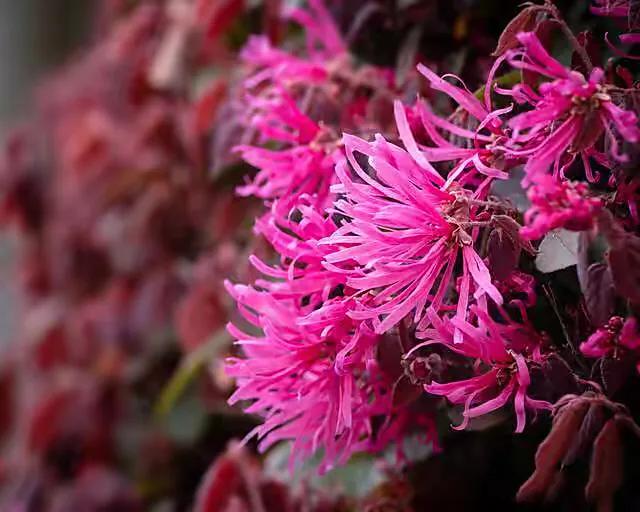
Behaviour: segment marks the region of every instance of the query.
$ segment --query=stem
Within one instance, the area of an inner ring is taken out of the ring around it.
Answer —
[[[404,318],[399,322],[398,329],[398,339],[400,346],[402,355],[406,354],[410,347],[408,329]]]
[[[562,16],[559,10],[555,5],[552,0],[545,0],[544,8],[546,9],[560,26],[561,29],[585,65],[589,73],[593,69],[593,65],[589,56],[584,47],[580,43],[571,29]]]

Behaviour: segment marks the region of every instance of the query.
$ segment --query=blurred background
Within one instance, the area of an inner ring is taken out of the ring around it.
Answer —
[[[42,76],[63,62],[70,54],[87,41],[92,21],[95,17],[94,7],[95,3],[91,0],[0,0],[0,128],[4,134],[9,123],[21,117],[28,106],[34,86]]]
[[[28,115],[31,101],[41,80],[86,44],[97,16],[94,0],[0,0],[0,144],[5,140],[11,127],[20,122]],[[15,331],[20,299],[16,281],[10,278],[16,270],[15,264],[15,241],[7,231],[3,231],[0,236],[0,343],[8,343]]]

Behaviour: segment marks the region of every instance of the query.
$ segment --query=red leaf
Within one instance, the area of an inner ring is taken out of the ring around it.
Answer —
[[[575,401],[560,409],[555,418],[550,433],[540,445],[535,456],[535,463],[536,469],[529,479],[518,489],[517,502],[530,502],[549,493],[558,472],[559,464],[565,455],[575,437],[576,433],[581,425],[589,404],[584,401]]]
[[[496,48],[491,56],[497,57],[509,50],[515,48],[520,44],[517,39],[517,34],[521,32],[527,32],[531,31],[536,27],[538,14],[541,10],[541,6],[533,5],[524,9],[509,22],[501,34]]]
[[[206,473],[197,493],[194,512],[225,512],[227,505],[232,498],[240,489],[242,485],[242,476],[240,472],[236,460],[229,454],[225,454],[220,457],[211,467]]]
[[[612,276],[608,266],[603,263],[594,263],[588,267],[583,290],[585,303],[592,325],[597,326],[604,325],[614,313],[615,303],[615,290]]]
[[[195,114],[194,125],[197,136],[202,136],[207,134],[212,127],[214,119],[220,105],[225,98],[227,91],[227,83],[223,80],[217,80],[212,84],[204,94],[197,102],[194,108]]]
[[[196,9],[198,19],[204,27],[207,39],[213,40],[217,38],[232,24],[235,19],[245,8],[245,4],[244,0],[217,0],[213,2],[210,0],[199,0]]]
[[[48,396],[38,404],[31,419],[28,436],[30,449],[37,453],[41,453],[47,450],[56,438],[62,419],[74,397],[72,393],[67,391],[58,391]]]
[[[630,30],[634,30],[640,28],[640,0],[630,0],[629,2],[628,21],[628,25]]]
[[[607,512],[613,510],[613,502],[615,494],[623,482],[623,456],[620,435],[617,423],[613,420],[609,420],[596,438],[594,445],[590,471],[590,477],[585,491],[587,499],[591,502],[596,504],[596,511],[601,512]]]
[[[197,348],[208,340],[216,330],[222,326],[225,320],[226,314],[219,300],[220,292],[208,286],[201,285],[196,287],[180,301],[176,313],[176,329],[184,350],[191,351]]]
[[[634,304],[640,304],[640,238],[627,232],[608,210],[603,210],[598,219],[598,229],[605,237],[610,247],[607,257],[614,285],[618,294]]]

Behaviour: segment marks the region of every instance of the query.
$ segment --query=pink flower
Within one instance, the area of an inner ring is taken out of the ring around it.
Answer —
[[[342,198],[335,203],[336,213],[346,218],[339,229],[324,242],[340,248],[325,258],[330,269],[348,274],[347,283],[362,298],[360,310],[351,312],[352,318],[372,320],[378,334],[387,331],[413,311],[415,321],[421,327],[426,307],[440,308],[451,288],[452,278],[458,257],[462,257],[462,277],[457,299],[459,316],[465,318],[470,292],[477,298],[487,294],[497,303],[502,303],[502,297],[492,282],[488,269],[473,247],[477,232],[472,229],[474,210],[468,202],[470,194],[453,183],[446,191],[435,185],[442,183],[435,171],[429,171],[425,162],[417,161],[415,156],[378,136],[371,143],[350,135],[343,138],[348,161],[354,173],[350,172],[346,164],[339,164],[336,169],[341,183],[332,190]],[[368,158],[368,171],[364,170],[356,153]]]
[[[346,46],[329,12],[324,4],[323,0],[308,0],[309,11],[297,8],[292,9],[289,16],[300,24],[305,29],[308,54],[314,58],[327,60],[346,51]]]
[[[461,184],[465,184],[477,177],[505,179],[509,176],[506,170],[511,166],[499,144],[506,142],[506,136],[499,116],[509,112],[511,107],[492,111],[490,96],[486,97],[484,103],[466,89],[452,85],[423,65],[418,65],[419,72],[429,80],[431,88],[447,94],[458,106],[456,117],[466,122],[462,125],[436,115],[425,102],[418,102],[415,107],[415,113],[421,121],[421,126],[434,146],[417,145],[402,113],[397,110],[396,115],[401,139],[411,156],[423,167],[431,171],[433,163],[450,162],[447,185],[455,181]],[[458,146],[452,140],[459,141]],[[475,129],[468,127],[475,125]]]
[[[618,351],[637,351],[640,347],[640,331],[637,320],[631,316],[625,320],[617,316],[613,316],[604,326],[599,328],[584,342],[580,346],[580,350],[586,357],[593,358],[598,358],[613,355],[615,357]]]
[[[259,110],[252,122],[260,132],[264,141],[277,141],[288,146],[280,149],[268,149],[257,146],[244,145],[236,147],[245,161],[259,170],[255,177],[246,185],[239,188],[238,193],[243,196],[253,195],[266,200],[282,199],[279,203],[279,210],[284,216],[302,194],[313,198],[317,204],[327,204],[330,185],[335,181],[334,165],[339,154],[336,150],[336,144],[321,142],[324,137],[330,142],[334,136],[328,136],[327,128],[317,124],[301,112],[292,98],[283,90],[271,99],[257,98],[252,105]]]
[[[526,393],[531,382],[528,366],[542,361],[539,346],[539,337],[527,324],[519,324],[509,320],[504,323],[499,323],[490,318],[488,314],[479,308],[473,308],[477,321],[477,326],[457,317],[440,319],[431,309],[430,314],[433,327],[423,332],[421,336],[427,340],[414,348],[410,353],[431,345],[444,345],[450,350],[470,359],[477,374],[468,379],[446,383],[437,383],[425,384],[424,388],[428,393],[446,397],[452,404],[464,404],[463,421],[456,429],[465,429],[471,419],[490,413],[504,407],[513,400],[517,421],[516,432],[523,432],[526,420],[526,407],[534,410],[551,408],[551,404],[530,398]],[[462,343],[457,343],[454,339],[456,330],[463,333]]]
[[[336,145],[339,135],[324,123],[312,119],[308,111],[320,98],[312,98],[313,87],[324,88],[328,82],[333,62],[345,53],[345,46],[338,30],[321,0],[309,1],[310,10],[294,9],[288,15],[303,26],[307,39],[307,57],[303,58],[274,48],[265,36],[252,37],[242,53],[243,59],[257,70],[244,81],[245,96],[242,101],[248,106],[247,125],[259,135],[259,143],[276,143],[276,150],[245,144],[236,148],[246,162],[259,169],[258,174],[246,185],[238,189],[239,194],[245,196],[254,195],[266,200],[280,199],[278,215],[283,216],[300,195],[315,197],[317,204],[325,204],[334,175],[333,169],[337,156]]]
[[[321,244],[321,240],[331,235],[337,228],[331,217],[318,210],[311,199],[305,196],[294,207],[290,215],[284,218],[268,212],[256,221],[255,232],[264,236],[279,256],[278,264],[269,266],[253,254],[250,258],[251,263],[269,279],[257,279],[256,285],[270,292],[275,299],[304,299],[312,305],[322,304],[346,282],[346,275],[329,271],[323,264],[324,257],[335,249],[331,245]],[[277,203],[273,205],[272,211],[280,210]]]
[[[504,296],[516,296],[509,303],[521,304],[527,307],[532,307],[536,304],[537,296],[535,289],[535,280],[533,276],[518,270],[513,270],[506,279],[497,282],[496,285],[500,292]]]
[[[529,189],[527,195],[532,205],[525,214],[525,225],[520,232],[525,239],[538,239],[555,229],[562,228],[573,231],[581,231],[590,229],[593,225],[595,217],[602,206],[601,199],[587,196],[588,188],[586,184],[569,182],[560,182],[550,175],[539,175]]]
[[[591,181],[595,180],[589,161],[590,157],[607,160],[596,150],[596,144],[603,134],[611,146],[610,153],[614,159],[625,161],[627,157],[620,151],[618,136],[631,143],[640,141],[640,131],[635,113],[616,106],[603,83],[604,71],[595,67],[588,78],[577,71],[566,68],[546,51],[534,33],[519,33],[518,38],[523,47],[508,52],[507,59],[512,66],[552,79],[543,83],[535,90],[527,84],[516,85],[511,91],[498,90],[513,97],[517,102],[530,104],[535,109],[512,117],[508,123],[513,132],[508,146],[512,157],[527,157],[525,169],[530,177],[545,172],[553,165],[554,174],[562,173],[578,155],[582,158],[587,176]]]
[[[390,103],[393,80],[388,71],[370,66],[358,66],[348,54],[339,32],[321,0],[309,1],[309,10],[293,9],[289,16],[305,28],[307,48],[306,56],[298,56],[272,47],[265,37],[253,37],[241,54],[246,62],[254,68],[252,74],[243,81],[242,107],[247,111],[245,139],[250,143],[239,145],[236,149],[245,161],[258,169],[258,173],[244,186],[239,188],[240,195],[254,195],[270,203],[277,199],[278,211],[272,210],[272,214],[284,217],[301,196],[306,196],[321,208],[329,207],[333,199],[329,192],[330,185],[335,182],[334,166],[341,157],[339,148],[341,132],[344,128],[357,126],[359,130],[385,129],[377,119],[376,109],[385,112]]]
[[[255,435],[260,439],[260,449],[265,450],[278,441],[293,440],[291,463],[310,456],[322,447],[324,454],[321,470],[327,470],[335,463],[342,463],[355,451],[365,449],[373,433],[372,416],[391,414],[390,394],[375,361],[375,348],[378,338],[365,324],[355,324],[346,314],[349,305],[340,299],[327,302],[320,311],[305,310],[289,300],[276,300],[271,294],[240,285],[227,285],[228,291],[237,301],[244,318],[263,332],[255,336],[243,332],[234,325],[229,325],[229,331],[243,348],[244,358],[229,359],[226,369],[229,376],[236,378],[238,388],[229,400],[231,404],[244,400],[252,400],[245,412],[262,415],[266,420],[247,437]]]

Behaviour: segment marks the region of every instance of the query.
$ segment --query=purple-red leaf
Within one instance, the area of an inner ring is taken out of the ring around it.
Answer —
[[[530,502],[540,497],[547,495],[550,490],[558,472],[560,462],[564,457],[581,425],[588,408],[588,402],[577,400],[563,407],[557,414],[550,432],[538,448],[535,458],[536,469],[529,479],[521,486],[517,494],[517,502]]]
[[[609,420],[596,438],[594,445],[590,471],[590,477],[585,491],[588,501],[595,503],[597,512],[609,512],[613,510],[613,501],[616,492],[622,484],[623,478],[623,455],[619,429],[615,420]]]
[[[592,325],[597,326],[604,325],[614,313],[615,303],[615,289],[612,275],[608,266],[603,263],[594,263],[588,267],[584,281],[583,290],[585,303]]]
[[[607,258],[615,288],[619,295],[634,304],[640,304],[640,238],[630,233],[626,232],[609,211],[603,210],[598,219],[598,229],[605,237],[610,247]]]
[[[630,0],[629,2],[628,21],[628,25],[630,30],[634,30],[640,28],[640,0]]]
[[[517,39],[517,34],[521,32],[529,32],[536,28],[537,22],[537,15],[541,10],[540,6],[532,5],[524,9],[510,21],[501,34],[496,48],[491,56],[497,57],[509,50],[515,48],[520,44]]]

